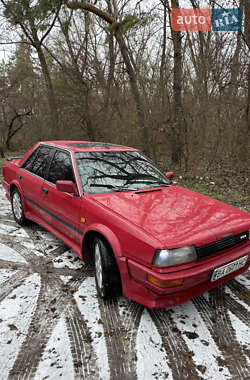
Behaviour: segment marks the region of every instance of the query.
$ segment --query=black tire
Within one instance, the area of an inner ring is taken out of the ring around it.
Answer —
[[[100,297],[104,299],[112,298],[121,294],[121,282],[119,270],[114,256],[112,250],[104,240],[98,237],[96,237],[93,242],[93,251],[95,267],[95,279],[97,292]]]
[[[25,225],[27,221],[27,220],[24,213],[22,201],[20,193],[16,187],[12,192],[11,197],[12,212],[15,220],[19,225]]]

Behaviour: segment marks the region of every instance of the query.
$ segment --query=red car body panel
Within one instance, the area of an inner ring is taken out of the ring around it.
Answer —
[[[179,304],[219,285],[247,270],[250,264],[250,239],[234,247],[211,255],[201,260],[165,268],[156,267],[152,263],[156,249],[171,249],[187,246],[199,247],[224,239],[228,236],[241,234],[250,229],[250,214],[205,196],[175,185],[121,193],[83,194],[73,153],[85,151],[103,151],[110,150],[103,146],[80,148],[67,145],[80,142],[57,141],[36,144],[22,159],[6,162],[3,168],[3,183],[8,199],[10,199],[12,186],[16,186],[20,192],[26,217],[38,223],[67,244],[84,260],[87,255],[84,242],[90,231],[103,235],[113,250],[120,272],[124,296],[152,308],[161,308]],[[39,144],[55,147],[70,152],[79,194],[76,196],[57,190],[55,185],[23,169],[22,165]],[[211,276],[214,269],[238,259],[244,256],[248,257],[244,267],[212,283]],[[182,285],[170,288],[162,288],[148,281],[148,276],[152,276],[160,281],[182,280]],[[131,147],[112,146],[111,151],[137,151]]]

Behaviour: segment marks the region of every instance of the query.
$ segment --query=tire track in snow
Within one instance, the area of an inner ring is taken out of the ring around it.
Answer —
[[[247,298],[249,297],[249,290],[243,285],[237,281],[235,280],[231,280],[226,284],[229,289],[243,302],[250,306],[250,298]],[[248,297],[246,296],[248,295]]]
[[[249,368],[245,357],[241,347],[236,337],[228,312],[228,305],[226,299],[227,297],[224,291],[224,287],[220,286],[209,292],[210,303],[202,296],[196,298],[192,301],[199,312],[211,335],[222,354],[224,359],[223,363],[228,369],[233,379],[249,380]]]
[[[246,325],[250,328],[250,316],[248,310],[245,308],[232,297],[228,294],[226,296],[226,301],[228,309],[229,310],[236,316]]]
[[[116,299],[104,301],[100,299],[98,299],[106,343],[108,359],[110,368],[110,379],[115,380],[119,379],[134,380],[137,378],[136,369],[136,336],[138,329],[143,308],[143,307],[132,302],[129,306],[125,317],[120,316],[118,300]]]
[[[132,301],[130,301],[129,300],[127,309],[125,312],[125,317],[123,318],[123,322],[125,329],[126,332],[127,330],[127,339],[128,339],[126,348],[128,356],[127,360],[130,361],[135,361],[137,360],[136,353],[136,341],[138,330],[144,307]]]
[[[3,283],[1,284],[0,291],[0,302],[6,298],[12,291],[18,287],[24,282],[27,277],[28,273],[27,271],[18,271],[18,272],[14,274],[7,280]]]
[[[202,379],[196,370],[196,366],[192,358],[193,354],[188,348],[179,330],[176,326],[170,314],[171,310],[148,310],[155,325],[162,339],[163,345],[167,356],[168,364],[172,371],[173,380],[193,379],[191,380]]]
[[[57,307],[63,311],[66,317],[65,319],[70,343],[70,349],[72,354],[74,371],[77,379],[92,379],[94,380],[98,378],[98,370],[96,364],[97,359],[92,344],[91,332],[86,323],[83,316],[80,312],[73,296],[75,289],[70,286],[72,285],[64,285],[60,278],[53,277],[54,287],[64,289],[64,295],[62,291],[60,298],[57,303]],[[82,274],[82,280],[78,279],[79,283],[82,283],[89,275],[88,270],[84,271],[83,267]]]
[[[83,379],[95,379],[99,378],[98,370],[96,366],[96,356],[92,346],[92,340],[90,331],[88,327],[76,305],[70,305],[68,304],[66,308],[66,322],[68,334],[70,342],[70,347],[72,355],[73,361],[74,370],[76,378]]]
[[[76,378],[95,379],[97,374],[95,354],[91,345],[90,332],[87,327],[82,316],[77,307],[73,298],[73,288],[64,284],[59,277],[61,275],[69,276],[74,276],[72,283],[78,285],[89,276],[89,272],[88,268],[79,270],[75,270],[67,268],[57,268],[53,266],[53,261],[45,257],[32,255],[32,250],[26,248],[19,243],[10,242],[5,238],[5,244],[20,254],[27,262],[27,270],[18,273],[12,277],[16,278],[16,286],[19,286],[18,278],[23,280],[32,273],[36,273],[40,274],[41,286],[36,308],[31,321],[26,338],[23,343],[11,371],[9,375],[10,379],[33,379],[37,370],[40,361],[47,344],[57,323],[63,312],[67,311],[66,323],[69,334],[73,362]],[[17,263],[10,262],[13,268]],[[13,290],[13,286],[9,288],[9,292]],[[7,267],[8,262],[3,261]],[[5,292],[3,298],[9,293]],[[11,279],[6,282],[10,283]]]
[[[60,316],[54,313],[54,308],[50,307],[53,305],[53,300],[55,297],[55,289],[50,287],[50,286],[46,280],[46,275],[43,276],[41,276],[41,285],[35,311],[32,318],[26,338],[23,343],[11,371],[10,372],[9,377],[14,380],[21,379],[31,379],[34,377],[38,365],[50,336]]]
[[[9,261],[0,259],[0,269],[4,269],[17,270],[26,270],[28,269],[27,264],[25,264],[18,262]]]
[[[10,373],[10,379],[31,379],[34,377],[43,353],[55,327],[62,314],[66,314],[66,322],[70,343],[70,347],[72,354],[73,362],[76,378],[95,379],[97,371],[95,365],[96,359],[91,345],[90,334],[76,305],[72,301],[72,297],[65,293],[65,286],[59,279],[55,279],[52,274],[41,276],[41,288],[37,304],[36,310],[34,314],[25,340],[22,346],[15,363]]]
[[[248,271],[247,271],[240,275],[243,276],[249,280],[250,280],[250,271],[248,268]]]

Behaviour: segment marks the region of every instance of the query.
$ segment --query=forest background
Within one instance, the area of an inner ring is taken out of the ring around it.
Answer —
[[[140,148],[164,170],[174,169],[185,178],[196,178],[201,187],[206,182],[213,187],[217,184],[224,184],[220,192],[238,190],[248,203],[250,147],[250,65],[249,58],[250,36],[250,0],[217,1],[213,0],[99,0],[81,1],[51,0],[0,0],[0,153],[3,158],[12,151],[21,152],[26,150],[39,140],[58,139],[74,139],[111,142]],[[170,17],[172,8],[243,8],[242,32],[177,32],[171,29]]]

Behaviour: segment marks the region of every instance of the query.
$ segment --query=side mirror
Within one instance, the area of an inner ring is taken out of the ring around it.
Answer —
[[[165,172],[165,176],[170,180],[173,180],[174,176],[174,172],[168,172],[166,174]]]
[[[75,184],[71,181],[58,180],[57,182],[56,180],[56,189],[61,192],[65,192],[71,194],[76,195],[78,194],[77,189]]]

